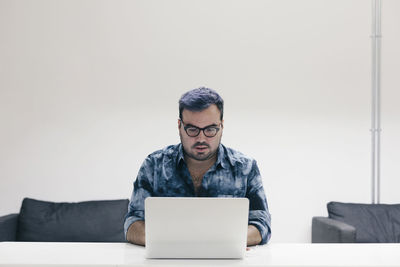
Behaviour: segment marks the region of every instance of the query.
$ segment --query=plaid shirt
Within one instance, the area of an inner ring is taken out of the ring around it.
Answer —
[[[220,144],[218,150],[218,157],[216,162],[206,173],[203,177],[201,186],[196,196],[190,173],[184,160],[182,145],[172,145],[151,154],[146,158],[139,171],[137,178],[134,183],[134,188],[125,221],[124,227],[126,236],[128,228],[134,222],[140,220],[144,220],[144,199],[150,196],[159,197],[245,197],[249,199],[249,225],[254,225],[260,232],[262,239],[261,245],[267,243],[271,235],[271,217],[268,208],[267,200],[265,195],[259,170],[255,160],[248,157],[239,152]]]

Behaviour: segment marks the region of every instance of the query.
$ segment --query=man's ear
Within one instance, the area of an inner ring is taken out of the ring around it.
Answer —
[[[222,120],[221,123],[221,128],[223,128],[224,120]]]
[[[181,120],[179,118],[178,120],[178,130],[180,128],[181,124]]]

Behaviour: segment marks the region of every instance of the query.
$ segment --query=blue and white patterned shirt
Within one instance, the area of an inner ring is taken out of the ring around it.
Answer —
[[[259,170],[255,160],[250,158],[235,150],[228,148],[221,144],[219,144],[217,162],[203,175],[202,184],[196,196],[190,173],[184,160],[182,144],[168,146],[161,150],[156,151],[148,156],[143,163],[139,171],[137,178],[134,183],[134,188],[124,224],[125,236],[130,225],[134,222],[140,220],[144,220],[144,199],[150,196],[159,197],[245,197],[249,199],[249,224],[256,226],[261,235],[262,239],[261,244],[267,243],[271,235],[271,217],[268,208],[267,200],[265,195]]]

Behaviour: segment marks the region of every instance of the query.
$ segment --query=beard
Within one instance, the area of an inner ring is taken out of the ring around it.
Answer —
[[[180,133],[181,144],[182,144],[184,154],[189,157],[195,160],[200,161],[204,161],[208,160],[212,158],[217,154],[219,146],[221,140],[219,140],[218,145],[215,149],[211,149],[210,145],[204,142],[197,142],[188,149],[182,140],[182,137]],[[196,146],[200,146],[207,147],[208,152],[196,152]]]
[[[214,157],[217,153],[217,150],[219,149],[211,150],[210,150],[207,153],[203,152],[195,152],[195,146],[199,146],[199,145],[203,146],[207,146],[209,150],[210,149],[210,148],[208,144],[201,143],[197,143],[191,147],[191,150],[187,150],[183,145],[183,150],[186,156],[187,156],[198,161],[205,161],[209,159]]]

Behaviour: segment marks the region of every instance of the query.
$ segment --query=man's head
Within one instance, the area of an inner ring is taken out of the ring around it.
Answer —
[[[224,101],[217,92],[212,89],[204,87],[200,87],[189,91],[182,95],[179,101],[179,118],[182,119],[182,113],[184,109],[192,111],[200,111],[204,110],[210,106],[210,105],[215,104],[220,112],[220,120],[223,121],[223,111]]]
[[[213,158],[216,154],[222,137],[223,125],[223,99],[212,89],[201,87],[184,93],[179,101],[179,116],[178,125],[181,142],[186,156],[198,161],[204,161]]]

